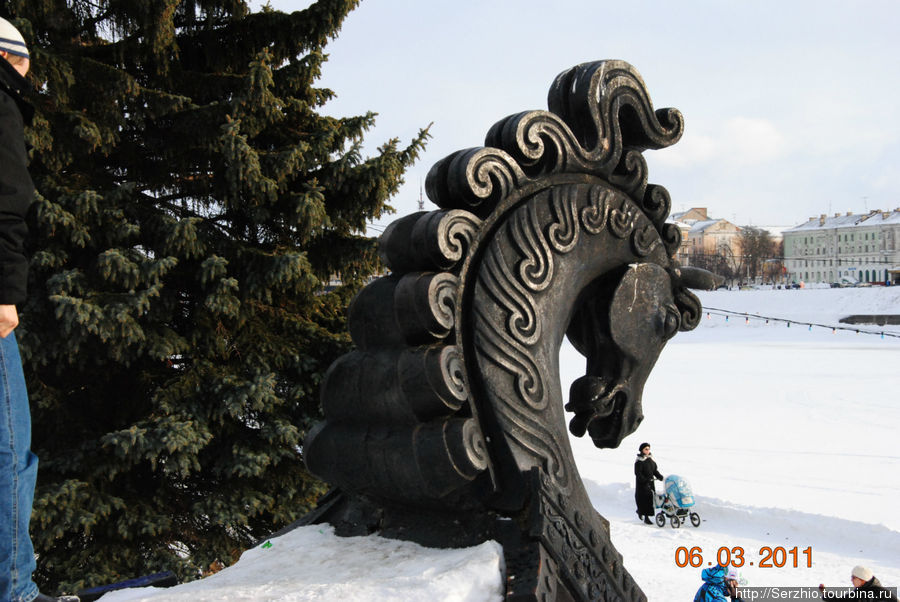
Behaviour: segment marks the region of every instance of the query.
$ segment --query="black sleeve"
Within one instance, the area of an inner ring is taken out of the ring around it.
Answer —
[[[27,169],[27,156],[24,139],[24,125],[21,113],[13,98],[0,89],[0,305],[9,305],[24,302],[26,295],[28,261],[24,252],[24,241],[27,235],[25,217],[34,196],[34,187]]]
[[[646,482],[652,482],[654,473],[656,469],[654,464],[652,464],[652,459],[647,459],[647,460],[635,462],[635,474],[639,480]]]

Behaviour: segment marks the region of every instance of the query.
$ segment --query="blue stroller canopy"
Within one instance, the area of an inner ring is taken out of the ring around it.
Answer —
[[[689,483],[682,477],[675,475],[670,475],[666,477],[664,482],[666,494],[671,502],[678,508],[687,508],[694,505],[694,498]]]

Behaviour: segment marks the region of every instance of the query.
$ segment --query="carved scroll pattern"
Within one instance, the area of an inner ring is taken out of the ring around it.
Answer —
[[[674,109],[654,110],[642,78],[632,66],[622,61],[601,61],[579,65],[559,75],[551,88],[548,98],[549,111],[529,111],[510,116],[496,123],[488,133],[485,148],[460,151],[437,163],[428,174],[426,185],[429,196],[438,206],[468,208],[483,217],[515,190],[546,175],[564,173],[583,173],[601,177],[636,199],[643,200],[647,191],[647,166],[641,151],[666,147],[680,140],[684,125],[681,113]],[[642,207],[659,230],[664,222],[658,216],[669,211],[657,192]]]
[[[581,211],[581,217],[582,223],[586,231],[591,234],[598,234],[605,228],[607,220],[609,201],[613,194],[610,190],[598,187],[594,187],[589,191],[588,198],[588,206]]]
[[[627,200],[623,199],[620,207],[611,209],[609,213],[609,230],[616,237],[624,239],[631,233],[634,227],[635,213],[631,205]]]
[[[663,226],[661,233],[661,238],[669,256],[674,256],[681,245],[682,237],[681,232],[675,224],[666,223]]]
[[[676,109],[662,109],[654,111],[643,80],[634,67],[623,61],[612,60],[581,64],[558,75],[548,95],[548,104],[551,111],[559,116],[578,134],[580,143],[591,152],[597,162],[609,165],[617,165],[623,152],[631,148],[639,151],[652,148],[663,148],[677,142],[683,131],[683,117]]]
[[[555,221],[548,227],[548,239],[554,250],[560,254],[567,254],[578,244],[580,229],[578,223],[578,216],[579,210],[575,197],[576,189],[571,187],[561,189],[561,194],[556,194],[551,197],[551,206]],[[565,198],[560,197],[564,194]]]
[[[681,312],[680,331],[688,331],[692,330],[698,326],[702,318],[702,305],[699,299],[687,289],[680,289],[675,296],[675,301],[677,306]]]
[[[659,234],[652,225],[648,224],[643,228],[634,230],[632,239],[633,247],[638,255],[642,257],[648,256],[658,244],[660,244]]]
[[[396,220],[387,226],[379,241],[379,255],[394,273],[405,273],[417,271],[454,271],[469,249],[481,224],[481,220],[468,211],[457,209],[415,213]]]
[[[424,239],[437,241],[436,245],[440,250],[442,259],[447,261],[440,266],[446,269],[451,267],[459,262],[470,247],[481,222],[471,213],[461,210],[452,210],[444,212],[433,212],[433,217],[427,223],[430,234]]]
[[[507,331],[511,335],[512,341],[520,345],[529,346],[533,345],[540,339],[541,331],[532,295],[526,288],[525,283],[518,279],[498,252],[487,253],[483,266],[483,284],[488,292],[504,310],[506,317]],[[543,392],[541,388],[539,392],[542,396]]]
[[[511,238],[517,250],[522,254],[523,258],[518,265],[518,273],[522,283],[529,289],[534,292],[545,290],[553,279],[553,261],[552,252],[547,240],[541,233],[541,225],[538,221],[537,215],[533,212],[521,212],[513,215],[510,225],[511,231]]]
[[[581,236],[611,235],[630,245],[635,254],[647,254],[660,243],[654,227],[645,221],[643,228],[636,228],[638,209],[627,197],[605,186],[597,185],[591,187],[569,186],[551,188],[539,201],[531,199],[510,214],[497,231],[485,252],[477,276],[477,284],[484,293],[481,303],[476,303],[474,309],[475,344],[479,357],[512,376],[514,387],[511,391],[496,386],[491,391],[499,398],[494,407],[504,421],[517,427],[504,429],[514,435],[516,444],[548,462],[548,471],[561,487],[566,487],[570,477],[566,463],[561,460],[559,448],[565,445],[546,418],[538,415],[551,401],[545,372],[537,358],[542,333],[539,299],[553,281],[554,265],[573,250]]]
[[[541,482],[540,501],[542,522],[540,526],[540,537],[558,564],[560,572],[573,584],[582,589],[584,600],[647,600],[623,567],[621,557],[611,546],[605,534],[599,533],[590,527],[597,524],[589,518],[582,516],[578,510],[568,508],[566,497],[560,494],[555,499],[550,494],[555,488],[547,480],[547,475],[542,473],[540,477]]]

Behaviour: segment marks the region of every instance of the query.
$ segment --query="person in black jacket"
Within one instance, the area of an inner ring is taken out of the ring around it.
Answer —
[[[883,600],[889,602],[898,602],[897,593],[896,588],[890,588],[883,586],[875,576],[870,568],[858,565],[851,570],[851,579],[854,589],[852,592],[847,592],[842,595],[838,594],[832,597],[842,599]],[[826,590],[824,584],[819,584],[819,590],[822,591]]]
[[[58,599],[40,593],[32,578],[36,565],[29,529],[37,470],[37,458],[31,450],[31,426],[29,405],[20,355],[14,331],[18,324],[17,304],[25,302],[28,264],[24,249],[24,240],[27,233],[25,217],[34,196],[34,185],[28,172],[24,128],[32,120],[33,110],[23,97],[29,85],[25,77],[30,67],[30,58],[23,36],[9,21],[0,18],[0,146],[0,600],[16,602],[45,602]],[[66,596],[57,600],[78,601],[77,597]]]
[[[656,464],[651,455],[650,444],[645,442],[640,444],[634,467],[635,479],[635,500],[637,507],[636,511],[639,517],[642,517],[645,523],[652,524],[650,518],[655,512],[654,498],[655,494],[654,477],[659,480],[664,480],[659,472]]]
[[[28,262],[23,249],[26,233],[25,216],[33,199],[34,186],[27,170],[27,156],[24,138],[24,126],[30,123],[33,113],[32,107],[24,100],[23,95],[28,86],[24,76],[31,66],[23,42],[21,47],[26,56],[10,52],[15,45],[10,32],[4,32],[3,22],[12,32],[17,31],[3,19],[0,28],[0,54],[4,59],[0,64],[0,169],[0,265],[0,337],[7,337],[18,324],[18,320],[15,305],[25,300]]]

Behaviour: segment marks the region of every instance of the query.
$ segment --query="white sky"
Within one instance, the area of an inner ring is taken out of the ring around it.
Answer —
[[[427,151],[407,173],[406,184],[392,204],[401,216],[415,210],[420,186],[432,164],[456,150],[481,145],[490,125],[509,114],[546,108],[546,92],[557,73],[579,63],[603,59],[626,59],[642,74],[656,108],[675,107],[685,115],[686,129],[682,141],[668,149],[647,152],[650,180],[670,190],[674,211],[705,205],[711,214],[744,225],[795,225],[821,213],[900,208],[900,121],[897,117],[900,94],[900,4],[894,0],[789,0],[722,1],[596,0],[365,0],[346,20],[338,38],[330,44],[321,83],[339,96],[325,111],[342,117],[377,111],[377,127],[366,137],[368,153],[393,136],[409,142],[419,128],[434,122]],[[311,4],[306,0],[269,0],[274,9],[290,12]],[[380,223],[388,224],[397,216],[386,216]]]

